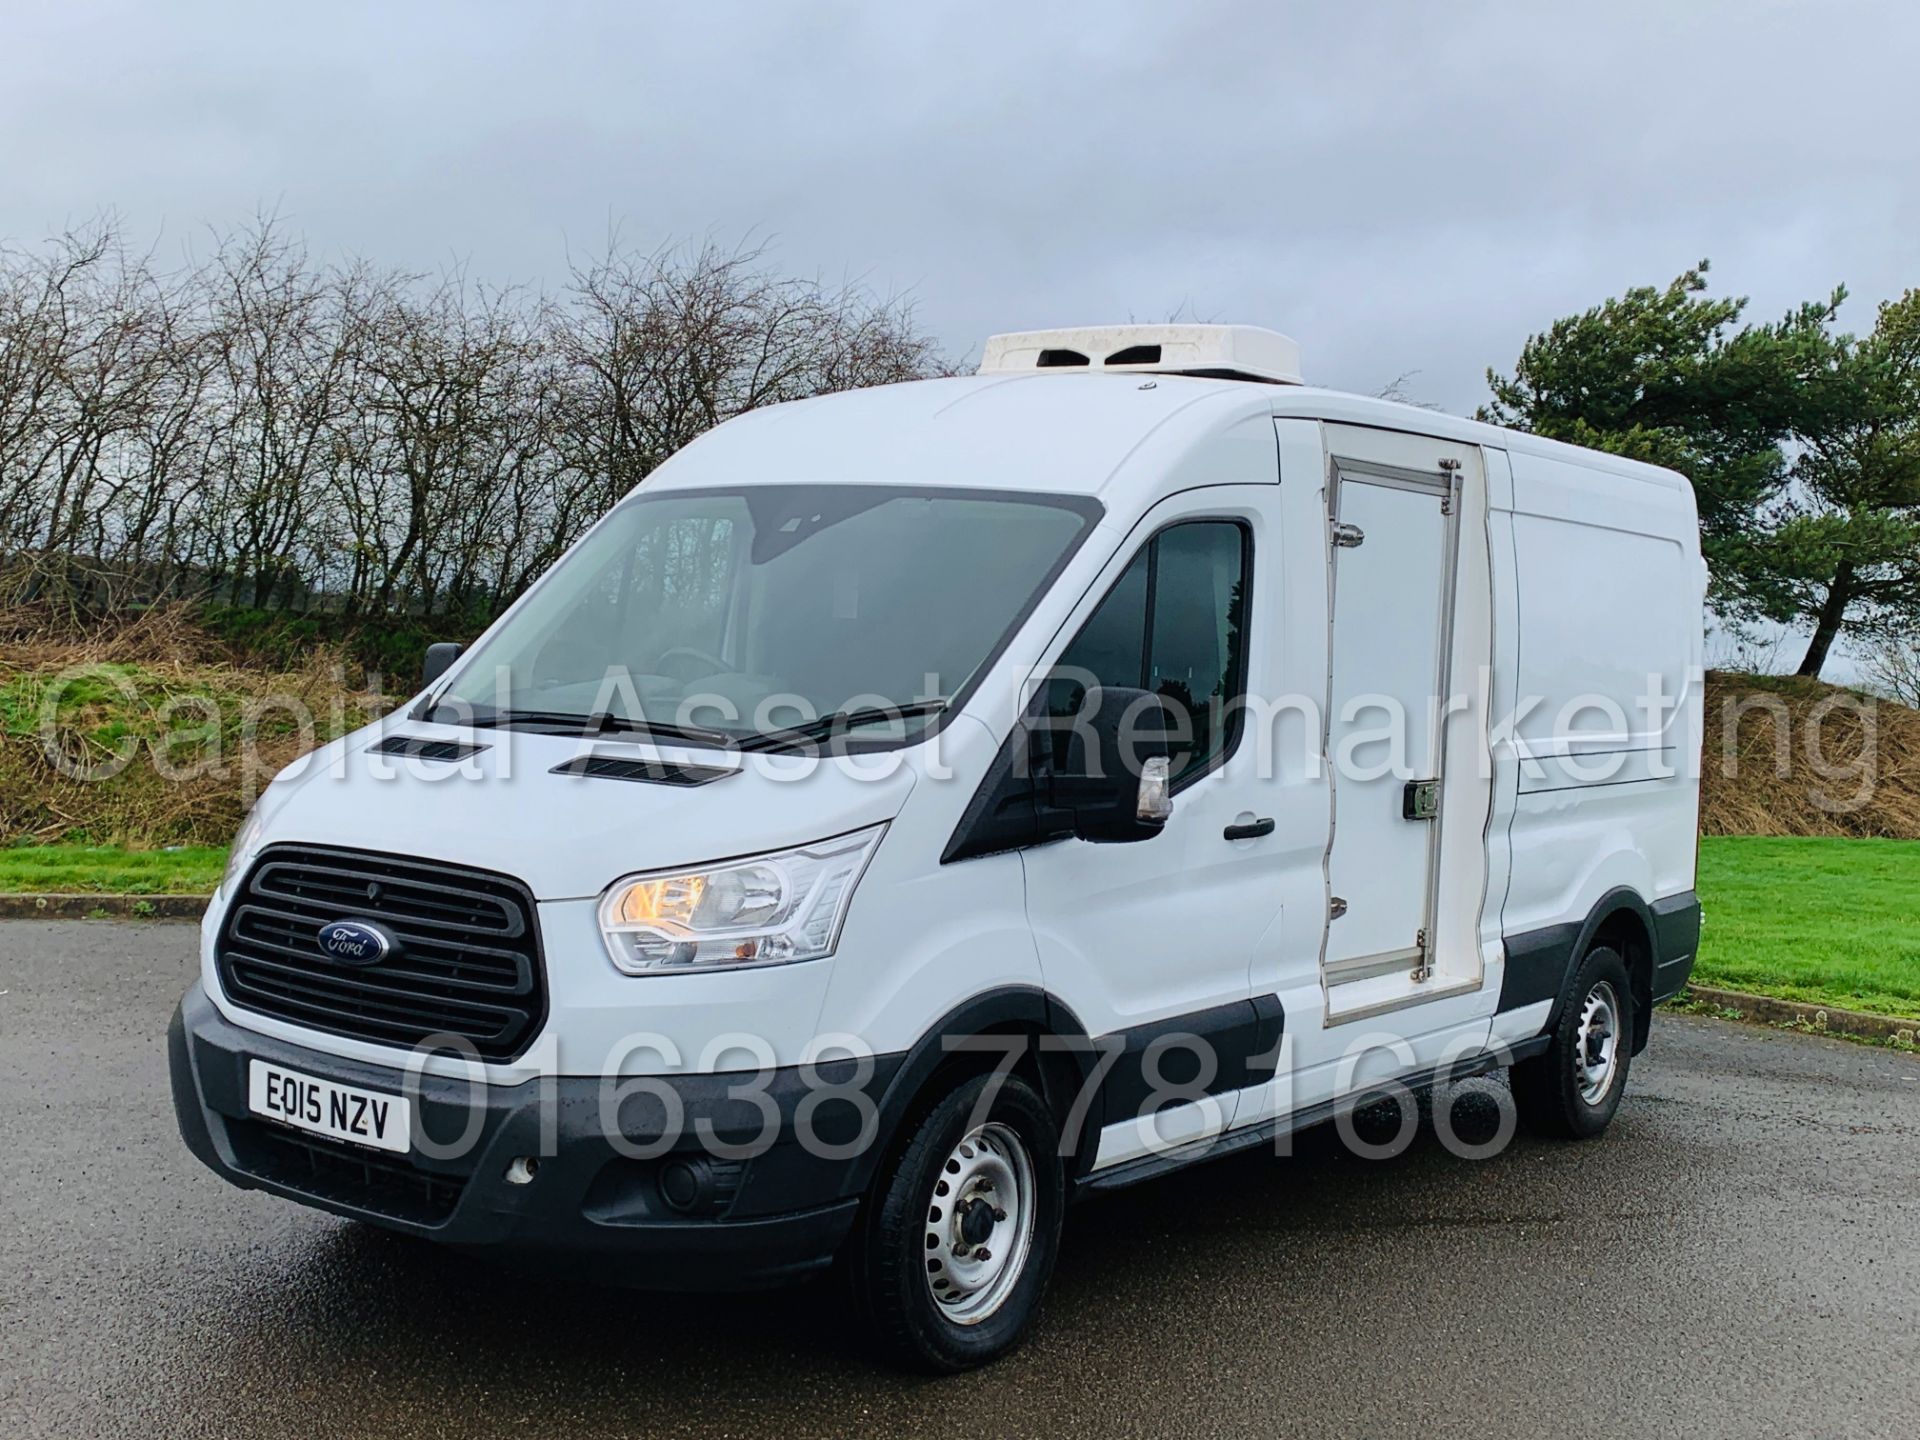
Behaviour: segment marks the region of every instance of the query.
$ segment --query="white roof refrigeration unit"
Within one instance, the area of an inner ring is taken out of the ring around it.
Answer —
[[[1252,326],[1208,324],[1165,324],[1073,328],[1001,334],[988,338],[977,373],[994,374],[1057,371],[1064,373],[1109,372],[1170,373],[1286,384],[1302,384],[1299,345],[1284,334]]]

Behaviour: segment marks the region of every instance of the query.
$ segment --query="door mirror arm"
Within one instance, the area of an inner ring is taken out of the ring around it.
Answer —
[[[1058,724],[1048,719],[1038,699],[1010,733],[941,855],[942,864],[1042,845],[1075,837],[1102,843],[1120,843],[1151,839],[1162,830],[1172,809],[1164,704],[1145,691],[1108,688],[1100,699],[1089,698],[1075,717],[1066,764],[1055,765]]]

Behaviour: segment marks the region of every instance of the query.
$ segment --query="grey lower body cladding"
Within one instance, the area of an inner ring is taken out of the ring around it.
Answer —
[[[1687,981],[1697,952],[1703,911],[1695,891],[1688,891],[1646,903],[1631,891],[1616,891],[1603,898],[1584,921],[1562,923],[1505,937],[1506,964],[1498,1007],[1500,1014],[1544,1001],[1561,1001],[1567,982],[1603,925],[1619,916],[1632,916],[1649,947],[1648,998],[1654,1005],[1677,994]],[[1645,1016],[1635,1022],[1641,1038],[1645,1036]]]

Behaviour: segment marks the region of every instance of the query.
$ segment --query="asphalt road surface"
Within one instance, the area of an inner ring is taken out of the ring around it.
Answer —
[[[747,1298],[675,1297],[544,1284],[222,1184],[179,1145],[168,1099],[162,1031],[194,964],[190,925],[0,922],[0,1413],[1,1434],[162,1436],[1041,1435],[1692,1436],[1920,1434],[1920,1061],[1881,1049],[1664,1015],[1609,1135],[1587,1146],[1519,1141],[1491,1161],[1462,1161],[1425,1135],[1397,1160],[1363,1162],[1317,1131],[1286,1157],[1242,1156],[1076,1208],[1041,1327],[1024,1349],[984,1373],[938,1381],[899,1377],[864,1358],[831,1286]]]

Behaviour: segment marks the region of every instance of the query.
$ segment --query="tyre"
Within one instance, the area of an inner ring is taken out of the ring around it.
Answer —
[[[1607,1127],[1619,1105],[1628,1077],[1634,1021],[1632,991],[1623,957],[1608,947],[1596,947],[1588,953],[1578,972],[1544,1053],[1511,1066],[1510,1081],[1520,1120],[1535,1133],[1557,1138],[1584,1139],[1599,1135]]]
[[[1019,1078],[976,1077],[957,1086],[924,1115],[890,1165],[877,1174],[862,1213],[849,1268],[855,1298],[880,1352],[897,1365],[932,1373],[952,1373],[985,1364],[1018,1345],[1034,1317],[1055,1261],[1066,1190],[1056,1124],[1041,1096]],[[977,1114],[990,1082],[999,1085],[990,1107]]]

